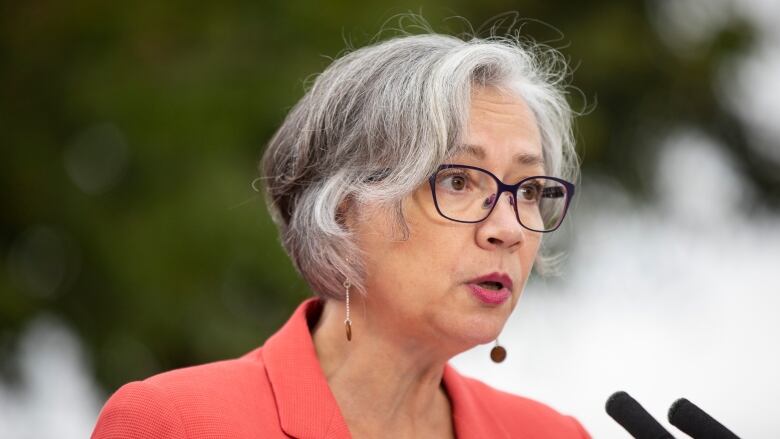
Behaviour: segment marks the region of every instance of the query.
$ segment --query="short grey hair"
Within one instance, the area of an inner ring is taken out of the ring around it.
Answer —
[[[265,199],[272,218],[279,229],[281,242],[297,270],[319,297],[340,299],[344,297],[344,282],[347,278],[359,293],[366,294],[364,258],[343,220],[344,209],[372,205],[388,208],[403,233],[403,239],[408,239],[408,229],[401,210],[401,201],[424,183],[437,167],[458,152],[468,123],[472,86],[489,86],[521,96],[535,115],[541,134],[546,174],[574,181],[578,178],[579,168],[572,131],[573,112],[566,100],[569,72],[565,59],[554,49],[512,35],[481,38],[475,36],[459,37],[429,33],[420,35],[404,34],[351,51],[333,61],[317,78],[287,116],[268,144],[260,164],[261,179],[264,183]],[[543,244],[534,263],[538,273],[551,272],[556,257],[547,255]]]

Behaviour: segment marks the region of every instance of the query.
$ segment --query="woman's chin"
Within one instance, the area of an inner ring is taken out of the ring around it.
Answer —
[[[456,324],[450,326],[449,331],[452,338],[460,340],[463,346],[463,350],[467,350],[479,345],[491,343],[500,335],[506,321],[505,317],[497,315],[484,316],[478,316],[472,315],[465,318]]]

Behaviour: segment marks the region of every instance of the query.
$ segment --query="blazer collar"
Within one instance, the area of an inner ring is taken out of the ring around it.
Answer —
[[[458,439],[497,438],[511,438],[510,434],[502,425],[501,420],[497,419],[490,407],[485,405],[480,399],[473,385],[469,384],[469,379],[461,376],[451,365],[445,364],[442,381],[450,399],[455,435]]]
[[[351,438],[349,431],[319,363],[309,328],[309,322],[313,324],[319,319],[324,303],[315,297],[303,302],[284,326],[266,341],[262,349],[262,356],[278,410],[281,428],[290,436],[303,439],[314,438]],[[509,437],[507,433],[494,418],[491,412],[481,404],[466,379],[446,363],[442,380],[451,402],[454,427],[458,439]]]
[[[323,303],[314,297],[303,302],[284,326],[266,341],[262,350],[264,363],[277,405],[281,428],[290,436],[303,439],[314,438],[351,438],[348,429],[319,363],[309,328],[308,321],[316,322],[321,314]]]

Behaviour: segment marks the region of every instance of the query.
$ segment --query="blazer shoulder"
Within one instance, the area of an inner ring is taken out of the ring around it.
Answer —
[[[236,386],[252,382],[265,381],[265,367],[262,358],[262,348],[258,348],[240,357],[176,369],[154,375],[144,380],[145,381],[167,391],[170,395],[176,396],[176,392],[185,392],[197,389],[211,393],[229,391]]]
[[[545,403],[526,397],[509,393],[492,387],[474,378],[463,377],[464,380],[471,392],[483,407],[488,407],[496,419],[509,420],[504,423],[510,433],[516,433],[534,431],[538,433],[538,437],[547,437],[581,439],[590,439],[590,435],[578,420],[572,416],[561,413]]]
[[[100,413],[91,439],[115,437],[137,438],[178,438],[203,437],[208,431],[193,431],[193,426],[222,434],[232,426],[244,424],[249,420],[265,416],[267,420],[276,419],[276,407],[264,367],[261,353],[259,348],[241,357],[172,370],[149,377],[142,381],[135,381],[123,385],[108,399]]]
[[[163,438],[182,439],[187,437],[184,425],[180,415],[176,409],[157,387],[152,384],[141,381],[135,381],[126,384],[119,388],[108,400],[102,408],[92,434],[91,439],[126,438]]]

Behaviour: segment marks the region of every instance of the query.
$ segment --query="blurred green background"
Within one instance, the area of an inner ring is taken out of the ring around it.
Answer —
[[[677,125],[695,125],[732,150],[736,165],[759,190],[764,207],[780,205],[780,178],[775,167],[752,145],[747,126],[725,106],[715,85],[720,66],[752,48],[756,31],[745,21],[734,16],[696,44],[678,48],[664,40],[653,2],[610,0],[571,2],[489,0],[481,2],[291,2],[152,2],[140,4],[109,2],[3,2],[0,8],[0,241],[0,367],[7,382],[20,374],[12,354],[26,322],[44,312],[66,320],[84,343],[98,381],[107,393],[124,383],[168,369],[238,356],[260,345],[310,293],[283,252],[261,197],[250,188],[265,144],[293,104],[304,94],[304,81],[325,68],[347,45],[364,46],[393,15],[410,11],[421,13],[437,31],[458,33],[468,29],[462,21],[445,18],[462,15],[476,27],[498,14],[512,11],[537,20],[524,23],[523,34],[561,49],[575,69],[570,96],[574,108],[588,110],[576,123],[584,173],[612,179],[640,198],[648,197],[655,149],[661,136]]]

